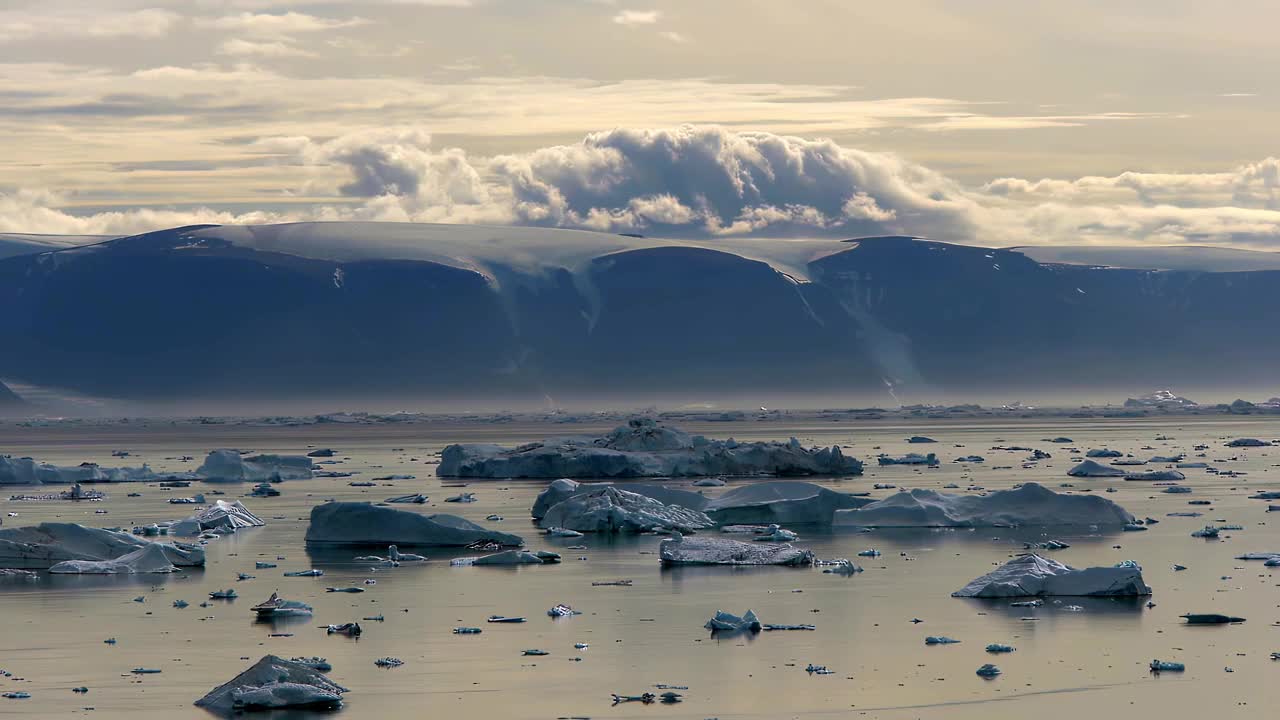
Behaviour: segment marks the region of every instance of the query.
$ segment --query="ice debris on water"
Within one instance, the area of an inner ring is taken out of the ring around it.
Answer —
[[[676,533],[672,537],[665,540],[659,546],[660,561],[666,565],[769,565],[808,566],[814,564],[815,558],[811,551],[786,544],[760,543],[745,543],[721,538],[685,537]]]

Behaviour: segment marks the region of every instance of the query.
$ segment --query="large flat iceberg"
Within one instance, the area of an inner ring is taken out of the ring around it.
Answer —
[[[39,462],[28,457],[16,458],[0,454],[0,485],[31,485],[122,482],[147,482],[156,480],[159,476],[146,465],[139,467],[104,468],[94,463],[83,463],[77,466],[57,466],[47,463]]]
[[[520,546],[524,541],[518,536],[486,528],[454,515],[442,514],[424,515],[408,511],[353,502],[330,502],[313,507],[305,539],[307,544],[332,545],[465,546],[478,542],[493,542],[506,546]]]
[[[788,544],[756,543],[745,543],[721,538],[707,537],[683,537],[678,534],[661,542],[659,552],[661,562],[665,565],[768,565],[807,566],[814,564],[815,556],[811,551]]]
[[[1027,483],[1016,489],[996,491],[983,495],[954,494],[922,489],[901,492],[857,509],[836,511],[834,524],[866,527],[998,527],[1066,525],[1119,527],[1135,521],[1134,516],[1112,501],[1097,495],[1057,493],[1036,483]]]
[[[758,475],[794,476],[817,475],[856,475],[862,472],[862,462],[844,457],[839,447],[806,449],[797,441],[740,443],[733,440],[714,440],[692,435],[648,419],[634,419],[601,437],[565,437],[509,448],[488,444],[456,444],[445,447],[437,473],[441,476],[456,477],[507,478],[517,477],[564,478],[694,477],[717,475],[741,476]]]
[[[158,544],[134,536],[128,533],[88,527],[70,523],[42,523],[35,526],[0,529],[0,568],[33,569],[47,569],[65,561],[105,561],[117,559],[153,545],[160,548],[172,565],[184,567],[205,565],[204,551],[198,546],[182,544]]]
[[[1143,580],[1141,569],[1132,563],[1123,563],[1118,566],[1077,569],[1036,554],[1026,554],[1011,560],[994,571],[972,581],[962,589],[953,593],[952,597],[979,598],[1070,596],[1130,597],[1151,595],[1151,589]]]
[[[610,486],[588,493],[574,495],[550,508],[540,522],[542,528],[563,528],[580,532],[612,533],[617,532],[642,532],[655,529],[670,529],[686,532],[713,527],[713,521],[704,513],[674,505],[667,505],[655,499]]]
[[[751,484],[732,489],[706,505],[704,512],[718,524],[831,524],[836,511],[859,507],[873,502],[871,498],[855,496],[830,490],[812,483],[791,481],[771,481]]]
[[[309,479],[313,477],[314,469],[313,461],[309,457],[302,455],[298,456],[266,454],[244,457],[237,450],[220,449],[211,451],[196,472],[198,476],[208,481],[225,482],[261,482],[275,480]]]

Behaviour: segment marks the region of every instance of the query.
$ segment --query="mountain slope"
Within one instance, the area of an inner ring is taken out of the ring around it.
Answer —
[[[1131,388],[1195,383],[1269,381],[1280,354],[1280,338],[1266,329],[1280,321],[1280,272],[1163,272],[1038,263],[1022,252],[952,245],[903,237],[867,238],[847,242],[750,240],[687,242],[549,229],[362,223],[307,223],[278,226],[178,228],[0,262],[0,375],[91,394],[142,399],[448,398],[511,401],[586,395],[633,399],[799,392],[820,396],[882,391],[886,386],[923,391],[970,392],[1068,386]]]

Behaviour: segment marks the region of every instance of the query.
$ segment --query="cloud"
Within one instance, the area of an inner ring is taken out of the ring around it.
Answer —
[[[824,139],[692,125],[655,129],[617,128],[587,135],[580,142],[547,146],[523,153],[476,157],[456,148],[437,147],[423,127],[411,125],[355,131],[332,137],[274,136],[239,145],[251,157],[238,165],[252,172],[279,171],[289,182],[276,188],[277,199],[290,199],[287,210],[242,214],[207,208],[185,211],[141,209],[78,215],[72,210],[74,198],[29,189],[0,195],[0,232],[124,233],[199,222],[219,223],[348,220],[514,224],[697,238],[749,235],[772,237],[848,237],[873,234],[905,234],[989,246],[1037,244],[1207,244],[1280,250],[1280,159],[1268,158],[1220,172],[1138,173],[1063,179],[1002,178],[974,188],[894,154],[861,150]],[[175,161],[143,168],[164,170],[189,166]]]
[[[69,37],[114,38],[128,37],[153,38],[165,35],[181,20],[181,16],[173,11],[153,8],[133,11],[105,11],[88,9],[72,11],[32,12],[0,11],[0,43],[33,39],[45,39],[57,36]]]
[[[261,14],[249,12],[226,16],[197,18],[194,22],[197,26],[228,31],[255,37],[282,37],[302,33],[326,31],[369,24],[369,20],[358,17],[339,19],[325,18],[291,11],[280,14]]]
[[[258,42],[232,38],[220,43],[217,49],[218,54],[245,57],[249,56],[267,58],[290,57],[313,57],[315,54],[288,43],[279,41],[267,42]]]
[[[657,23],[662,13],[655,11],[622,10],[613,17],[613,22],[617,24],[628,26],[651,25]]]

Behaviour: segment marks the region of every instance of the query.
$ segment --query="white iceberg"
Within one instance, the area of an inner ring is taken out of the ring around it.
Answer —
[[[1075,477],[1118,477],[1126,475],[1125,471],[1119,468],[1101,464],[1092,460],[1085,460],[1067,471],[1067,475]]]
[[[314,474],[314,466],[310,457],[284,455],[264,454],[246,457],[236,450],[218,449],[210,452],[200,467],[196,470],[196,475],[208,481],[223,482],[259,482],[278,480],[311,479]]]
[[[857,509],[835,512],[835,525],[867,527],[995,527],[1073,525],[1122,526],[1135,520],[1134,516],[1112,501],[1097,495],[1057,493],[1036,483],[1027,483],[1018,488],[996,491],[983,495],[954,494],[922,489],[901,492]]]
[[[155,543],[148,543],[134,551],[114,559],[106,560],[69,560],[58,563],[49,568],[50,574],[147,574],[172,573],[177,569],[170,560],[162,545]]]
[[[354,502],[330,502],[313,507],[305,539],[308,545],[347,545],[464,546],[477,542],[492,542],[506,546],[520,546],[524,541],[518,536],[486,528],[457,516],[444,514],[422,515],[414,512]]]
[[[1266,441],[1253,438],[1237,438],[1226,443],[1226,446],[1231,447],[1265,447],[1273,445],[1270,441]]]
[[[684,537],[677,534],[660,544],[659,553],[661,562],[665,565],[769,565],[808,566],[814,564],[815,556],[811,551],[786,544],[758,543],[745,543],[721,538],[701,537]]]
[[[648,419],[634,419],[602,437],[565,437],[509,448],[486,444],[451,445],[445,448],[437,472],[440,476],[495,478],[529,477],[538,478],[587,478],[678,477],[764,475],[794,476],[805,475],[856,475],[862,472],[862,462],[844,457],[838,446],[807,450],[794,437],[787,443],[771,442],[739,443],[733,440],[714,440],[692,435]]]
[[[308,708],[335,707],[341,705],[342,695],[347,689],[333,682],[318,670],[298,662],[288,661],[273,655],[267,655],[230,681],[217,687],[195,702],[197,706],[218,714],[229,716],[242,710],[261,710],[285,708]]]
[[[837,510],[856,508],[874,502],[871,498],[855,496],[830,490],[812,483],[791,481],[768,481],[737,487],[714,499],[703,510],[717,524],[757,524],[761,525],[830,524]]]
[[[709,501],[707,497],[698,493],[654,483],[629,482],[617,484],[609,482],[591,483],[582,483],[566,478],[553,480],[537,497],[531,511],[533,519],[541,519],[551,507],[575,495],[593,492],[611,486],[656,500],[666,505],[677,505],[691,510],[702,511]]]
[[[0,454],[0,485],[26,485],[131,482],[148,482],[160,478],[147,464],[137,468],[126,467],[114,468],[105,468],[93,463],[83,463],[77,466],[57,466],[36,461],[29,457],[17,458]]]
[[[227,502],[219,499],[211,506],[190,517],[172,524],[169,529],[171,534],[186,536],[196,535],[209,530],[232,532],[240,528],[265,526],[265,522],[251,512],[239,501]]]
[[[0,568],[31,569],[46,569],[65,561],[102,561],[115,560],[153,544],[162,550],[171,564],[180,567],[203,566],[205,561],[204,550],[197,546],[179,543],[169,544],[153,543],[128,533],[87,527],[70,523],[43,523],[33,526],[0,529]]]
[[[993,571],[974,580],[960,590],[952,593],[952,597],[973,598],[992,598],[1070,596],[1134,597],[1150,595],[1152,589],[1143,582],[1141,568],[1128,564],[1117,567],[1096,567],[1077,569],[1036,554],[1028,554],[1017,557]]]
[[[610,533],[617,532],[642,532],[654,529],[671,529],[687,532],[711,527],[715,524],[706,514],[674,505],[666,505],[655,499],[610,486],[588,493],[574,495],[550,508],[540,522],[542,528],[562,528],[582,532]]]

